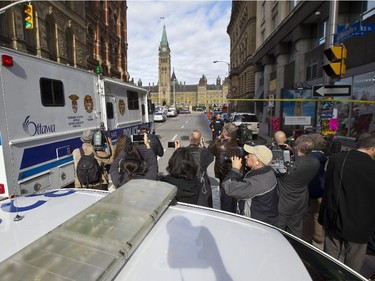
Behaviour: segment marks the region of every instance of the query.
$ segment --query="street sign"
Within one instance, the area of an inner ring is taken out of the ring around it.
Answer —
[[[370,32],[375,32],[375,24],[362,24],[364,23],[358,21],[353,24],[349,26],[343,25],[338,25],[337,28],[337,32],[334,36],[334,42],[343,42],[348,39],[354,36],[364,36],[368,34]]]
[[[317,86],[313,86],[313,96],[316,97],[335,96],[350,96],[351,94],[351,85],[321,85]]]

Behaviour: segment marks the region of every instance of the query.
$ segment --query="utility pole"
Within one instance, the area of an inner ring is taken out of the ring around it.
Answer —
[[[334,36],[336,32],[337,25],[338,9],[338,0],[331,0],[330,2],[329,21],[327,26],[326,35],[327,39],[325,43],[325,49],[328,49],[334,46]],[[323,79],[323,85],[327,85],[332,83],[329,78],[327,74],[324,74]],[[328,60],[326,57],[324,60],[324,65],[330,62]]]

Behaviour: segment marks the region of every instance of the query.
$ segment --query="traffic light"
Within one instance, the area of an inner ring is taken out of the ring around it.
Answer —
[[[342,78],[344,75],[346,71],[346,67],[345,60],[347,57],[347,50],[345,46],[343,45],[339,45],[341,46],[335,46],[328,49],[324,50],[324,53],[326,57],[330,62],[329,64],[323,65],[323,68],[327,75],[332,78]]]
[[[24,6],[24,24],[26,29],[33,29],[34,26],[33,21],[33,8],[31,3],[29,3]]]

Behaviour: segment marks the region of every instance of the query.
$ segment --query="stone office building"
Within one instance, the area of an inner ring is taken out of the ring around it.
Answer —
[[[34,29],[24,29],[24,3],[12,6],[0,15],[0,45],[44,58],[83,69],[95,70],[96,66],[101,65],[103,75],[117,78],[127,82],[129,77],[127,66],[127,51],[126,14],[127,8],[126,1],[104,1],[95,0],[91,1],[32,1],[34,20]],[[4,7],[12,3],[9,1],[0,1],[0,7]]]
[[[319,131],[327,130],[339,135],[356,137],[362,132],[375,130],[375,78],[375,54],[373,50],[375,46],[375,33],[373,28],[375,22],[374,9],[375,1],[255,1],[255,13],[249,10],[254,9],[254,4],[246,1],[247,9],[237,8],[245,3],[233,1],[232,15],[228,30],[231,40],[231,84],[237,84],[237,97],[248,96],[256,99],[252,104],[249,100],[250,109],[260,117],[262,122],[269,122],[271,130],[280,128],[291,132],[296,129],[302,130],[307,126],[312,126]],[[328,48],[343,43],[347,49],[346,72],[342,78],[331,81],[321,67],[328,63],[323,51]],[[320,101],[320,97],[313,97],[312,86],[327,85],[349,85],[351,89],[351,96],[335,97],[333,102]],[[246,89],[247,77],[242,79],[244,66],[254,64],[254,91]],[[305,116],[307,111],[312,115],[310,125],[288,125],[288,118],[298,115]],[[297,97],[316,98],[317,102],[299,104],[284,102],[284,98],[299,98]],[[252,47],[255,41],[250,41],[247,36],[249,27],[256,16],[255,32],[256,36],[254,51]],[[349,120],[351,128],[345,128],[345,120]],[[270,97],[276,98],[276,102],[267,102]],[[246,50],[245,55],[240,56],[243,52],[236,50]],[[324,107],[329,107],[329,113],[325,112]],[[272,121],[278,121],[272,129]],[[234,74],[239,77],[237,83]],[[332,23],[335,17],[337,22]],[[310,106],[309,112],[305,109]]]

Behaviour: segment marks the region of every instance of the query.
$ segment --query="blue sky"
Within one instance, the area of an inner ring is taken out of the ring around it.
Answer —
[[[167,36],[171,51],[171,65],[174,69],[178,80],[187,84],[197,84],[204,73],[207,78],[209,84],[215,83],[218,76],[222,79],[227,76],[228,68],[227,63],[213,63],[213,60],[230,61],[229,55],[230,41],[226,31],[230,20],[231,1],[152,1],[128,0],[127,22],[128,38],[128,69],[130,76],[136,82],[141,79],[144,87],[152,83],[156,84],[158,80],[158,48],[161,40],[163,25],[166,25]]]

